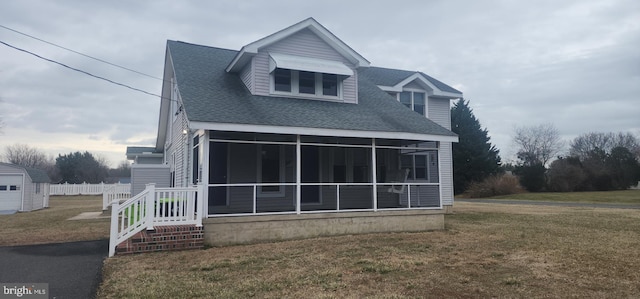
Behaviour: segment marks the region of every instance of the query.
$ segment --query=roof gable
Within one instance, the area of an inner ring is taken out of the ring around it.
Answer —
[[[411,83],[417,83],[425,87],[425,89],[432,91],[434,96],[439,96],[455,98],[461,97],[462,93],[454,88],[436,79],[421,72],[416,72],[403,70],[374,67],[370,67],[361,73],[368,78],[382,89],[386,91],[399,92],[403,91],[403,87]]]
[[[351,62],[357,67],[368,67],[371,63],[360,55],[323,26],[313,18],[309,18],[300,22],[275,33],[244,46],[236,55],[226,68],[226,72],[239,72],[245,64],[249,62],[253,56],[257,55],[259,50],[274,44],[284,39],[305,29],[309,30],[315,34],[341,55]]]

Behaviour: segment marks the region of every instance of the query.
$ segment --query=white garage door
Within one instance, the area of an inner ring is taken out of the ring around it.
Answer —
[[[0,174],[0,210],[20,210],[21,206],[22,193],[23,187],[23,175],[20,174],[16,175],[8,175]]]

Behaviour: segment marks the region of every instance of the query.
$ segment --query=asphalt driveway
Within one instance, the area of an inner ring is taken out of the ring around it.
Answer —
[[[100,282],[103,263],[108,254],[108,240],[99,240],[95,241],[88,241],[50,244],[0,247],[0,283],[49,283],[49,298],[94,298]]]

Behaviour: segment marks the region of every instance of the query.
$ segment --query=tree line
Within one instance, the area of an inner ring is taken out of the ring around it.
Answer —
[[[130,164],[126,161],[122,161],[117,168],[109,168],[107,160],[102,157],[93,154],[87,151],[83,152],[78,151],[65,154],[60,154],[54,158],[44,153],[43,151],[25,144],[16,144],[5,147],[4,160],[9,163],[21,166],[43,170],[47,173],[53,183],[71,183],[69,184],[111,182],[123,177],[130,177]]]
[[[545,124],[529,126],[521,126],[514,129],[513,141],[517,148],[517,160],[513,163],[502,163],[498,149],[491,144],[487,129],[482,128],[466,100],[460,98],[451,109],[452,131],[458,134],[460,142],[453,144],[452,148],[454,167],[454,189],[456,194],[467,192],[470,188],[480,192],[483,196],[500,195],[497,193],[509,193],[523,188],[530,192],[549,191],[565,192],[574,191],[588,191],[623,190],[637,184],[640,179],[640,140],[631,133],[616,132],[592,132],[583,134],[570,141],[568,154],[564,152],[566,144],[553,124]],[[515,175],[515,180],[507,176],[511,174]]]

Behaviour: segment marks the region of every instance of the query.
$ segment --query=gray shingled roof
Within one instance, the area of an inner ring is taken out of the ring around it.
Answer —
[[[168,48],[172,59],[178,85],[184,108],[190,121],[204,122],[299,127],[387,132],[401,132],[449,136],[456,136],[456,134],[408,109],[379,88],[366,76],[361,76],[358,83],[359,101],[358,105],[323,101],[252,95],[244,85],[238,75],[225,72],[227,66],[237,53],[237,51],[197,45],[174,41],[168,41]]]
[[[45,171],[42,170],[29,167],[26,167],[14,164],[6,163],[1,163],[0,161],[0,165],[3,165],[15,168],[24,169],[27,173],[31,179],[33,183],[50,183],[50,179]]]
[[[156,153],[156,151],[155,147],[144,147],[130,146],[126,148],[126,155],[139,154],[146,152]]]
[[[394,86],[409,77],[417,73],[421,74],[423,76],[440,90],[446,92],[461,94],[461,92],[438,80],[422,72],[418,72],[394,69],[375,67],[370,67],[361,71],[360,74],[364,76],[376,85],[389,86]]]
[[[50,179],[45,171],[38,169],[28,167],[24,167],[28,174],[31,178],[32,182],[37,183],[51,183]]]

